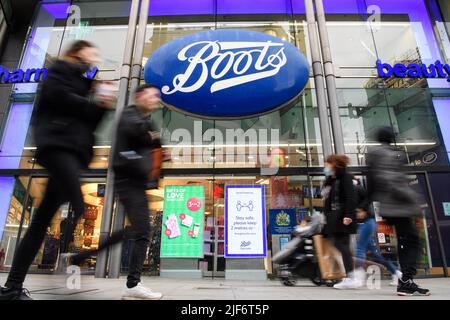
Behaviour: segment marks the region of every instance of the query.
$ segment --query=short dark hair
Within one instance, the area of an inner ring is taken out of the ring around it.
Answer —
[[[65,55],[68,56],[74,55],[85,48],[94,48],[95,46],[90,42],[83,40],[77,40],[70,45],[65,52]]]
[[[376,140],[381,143],[386,144],[394,143],[395,141],[395,135],[394,131],[392,127],[385,126],[385,127],[378,128],[377,132],[376,133]]]
[[[137,94],[138,94],[146,90],[147,89],[154,88],[159,90],[159,87],[153,84],[143,84],[139,86],[136,89],[134,93]]]

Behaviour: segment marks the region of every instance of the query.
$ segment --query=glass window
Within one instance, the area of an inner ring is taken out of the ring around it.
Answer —
[[[0,206],[0,232],[1,236],[0,251],[0,270],[10,268],[15,252],[18,237],[23,237],[25,231],[29,225],[32,212],[32,205],[33,199],[27,195],[27,190],[29,181],[29,177],[21,177],[17,178],[11,177],[0,177],[0,195],[1,199]]]
[[[117,90],[126,38],[130,7],[131,1],[102,1],[82,2],[74,1],[71,6],[69,3],[42,3],[38,9],[31,34],[26,45],[21,64],[22,69],[47,67],[57,58],[61,56],[66,48],[72,41],[82,39],[92,42],[100,49],[102,61],[98,66],[99,72],[96,79],[112,81]],[[15,97],[21,101],[12,103],[5,118],[9,120],[5,126],[2,148],[2,157],[0,157],[0,168],[10,168],[27,167],[27,163],[23,159],[29,160],[34,147],[33,134],[30,124],[34,106],[32,102],[36,99],[37,83],[15,85]],[[105,168],[107,164],[114,113],[112,112],[105,116],[96,133],[96,149],[93,168]]]

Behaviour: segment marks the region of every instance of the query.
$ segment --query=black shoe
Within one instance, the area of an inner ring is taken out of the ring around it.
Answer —
[[[397,295],[402,296],[429,296],[431,292],[427,289],[420,288],[419,286],[410,279],[406,281],[401,281],[403,280],[399,279],[399,283],[397,289]]]
[[[27,289],[23,288],[17,289],[19,288],[13,288],[1,287],[0,292],[0,300],[33,300],[30,295],[30,293]]]

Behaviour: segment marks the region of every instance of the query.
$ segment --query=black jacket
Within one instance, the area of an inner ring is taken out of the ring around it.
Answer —
[[[374,218],[371,208],[368,195],[365,189],[362,185],[357,185],[355,186],[356,200],[356,208],[359,209],[363,209],[366,213],[366,218],[362,220],[359,220],[359,222],[363,222],[368,219],[373,218]]]
[[[82,161],[86,168],[92,159],[93,152],[92,148],[95,142],[94,133],[95,129],[105,113],[105,109],[90,101],[88,97],[91,91],[93,80],[87,78],[82,75],[82,71],[78,65],[72,64],[62,60],[57,60],[48,70],[47,76],[42,85],[40,95],[33,119],[34,135],[37,151],[36,155],[38,162],[41,154],[50,148],[62,148],[74,152]]]
[[[132,105],[124,109],[119,122],[117,134],[117,139],[113,162],[113,167],[118,180],[126,179],[134,182],[140,185],[148,185],[150,172],[152,168],[152,149],[161,147],[161,140],[152,140],[149,131],[156,131],[151,121],[140,112],[136,106]]]
[[[355,212],[356,206],[356,195],[351,175],[348,174],[345,169],[338,169],[336,176],[336,178],[328,178],[323,188],[329,188],[329,192],[325,197],[325,210],[326,224],[323,231],[325,235],[342,234],[355,234],[357,229]],[[347,226],[343,224],[343,220],[345,217],[350,218],[354,221],[351,224]]]

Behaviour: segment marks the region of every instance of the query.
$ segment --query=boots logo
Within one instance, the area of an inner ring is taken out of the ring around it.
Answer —
[[[209,77],[213,79],[210,89],[211,93],[272,76],[276,75],[282,67],[286,65],[287,59],[284,53],[284,43],[258,42],[224,42],[200,41],[187,46],[180,51],[178,55],[178,61],[189,61],[185,72],[175,76],[172,89],[167,85],[162,87],[162,92],[169,95],[179,91],[182,92],[193,92],[204,86]],[[197,79],[193,79],[193,74],[197,67],[200,69],[200,75]],[[274,54],[268,54],[271,48],[278,49]],[[252,66],[256,73],[246,74]],[[208,61],[213,61],[210,71],[207,64]],[[187,86],[185,85],[193,81],[191,85]],[[235,52],[232,50],[240,50]]]
[[[205,118],[242,118],[259,115],[273,111],[281,107],[294,104],[309,80],[309,66],[307,60],[295,46],[281,39],[259,32],[243,30],[224,29],[202,32],[176,39],[164,45],[155,51],[146,63],[144,74],[146,82],[156,85],[161,89],[163,101],[166,105],[184,113]]]

